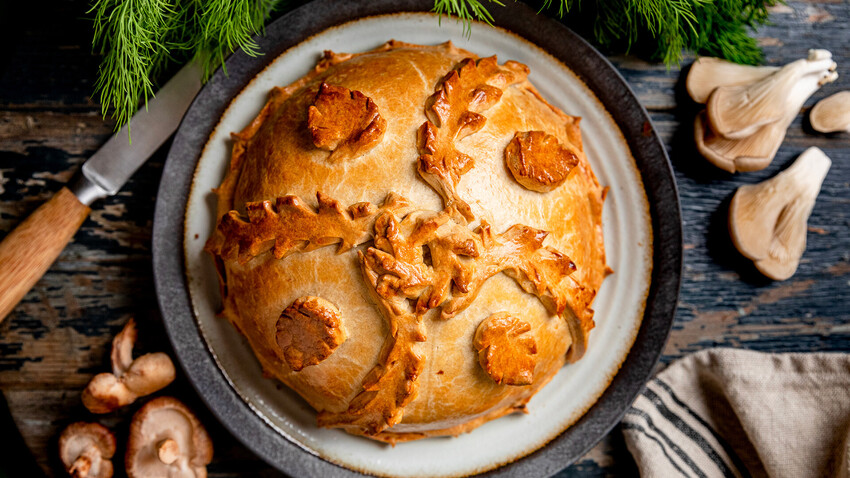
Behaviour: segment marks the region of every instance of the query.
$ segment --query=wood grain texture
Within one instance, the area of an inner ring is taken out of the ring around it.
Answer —
[[[53,197],[37,209],[6,236],[0,243],[0,323],[43,275],[66,246],[90,212],[90,208],[79,201],[67,187],[62,187]]]
[[[807,125],[806,112],[818,99],[850,87],[850,2],[796,2],[774,9],[771,25],[757,32],[770,64],[780,64],[804,57],[809,48],[825,48],[834,52],[841,76],[816,94],[793,123],[775,161],[764,171],[731,175],[709,165],[696,152],[691,135],[695,107],[685,93],[683,77],[691,60],[683,61],[684,71],[627,57],[611,58],[649,111],[673,161],[683,208],[685,247],[684,281],[675,325],[663,357],[664,364],[691,352],[713,346],[732,346],[773,352],[850,351],[850,134],[818,135]],[[140,331],[137,353],[170,349],[157,311],[151,275],[150,237],[154,198],[168,143],[134,176],[118,196],[97,203],[71,244],[0,328],[0,385],[19,430],[39,465],[50,476],[62,476],[54,450],[60,429],[72,421],[97,419],[126,436],[127,417],[142,404],[138,403],[118,414],[96,419],[81,406],[79,394],[93,374],[108,370],[109,343],[130,316],[136,316]],[[0,232],[0,238],[58,190],[111,133],[112,125],[101,121],[98,107],[90,97],[98,61],[90,52],[91,23],[85,20],[86,0],[57,2],[5,2],[0,8],[0,36],[9,48],[0,69]],[[808,246],[796,276],[784,282],[767,281],[732,247],[725,224],[729,201],[737,187],[766,179],[789,165],[798,154],[813,144],[821,148],[834,160],[809,222]],[[197,411],[215,439],[216,451],[210,477],[280,476],[234,440],[204,408],[184,377],[180,375],[164,392],[181,398]],[[576,464],[560,473],[558,477],[633,476],[637,473],[617,429]]]

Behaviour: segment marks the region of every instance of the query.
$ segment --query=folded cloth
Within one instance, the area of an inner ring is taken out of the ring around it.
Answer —
[[[644,477],[729,477],[768,476],[776,478],[837,477],[848,478],[848,433],[850,429],[850,355],[837,353],[769,354],[733,349],[711,349],[696,353],[675,362],[656,376],[627,412],[621,424],[626,443]]]

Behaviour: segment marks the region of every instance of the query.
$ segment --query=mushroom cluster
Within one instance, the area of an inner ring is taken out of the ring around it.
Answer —
[[[137,411],[132,420],[125,458],[126,473],[131,478],[155,478],[166,477],[203,478],[207,476],[206,467],[213,458],[212,443],[204,427],[190,409],[173,397],[160,397],[150,401]],[[83,404],[93,413],[104,414],[130,404],[138,398],[156,392],[175,380],[175,368],[170,358],[162,352],[147,354],[133,360],[132,352],[137,336],[135,322],[132,318],[113,340],[111,354],[113,373],[101,373],[94,377],[82,394]],[[68,426],[62,433],[59,440],[60,457],[68,474],[74,478],[111,478],[113,474],[112,458],[116,451],[116,438],[109,429],[97,423],[78,422]]]
[[[151,394],[163,388],[175,379],[175,368],[170,358],[163,352],[152,353],[133,359],[132,353],[137,337],[137,331],[134,320],[130,319],[123,329],[113,340],[111,358],[113,373],[100,373],[94,377],[83,392],[82,400],[87,409],[94,413],[101,414],[108,413],[132,403],[139,397]]]
[[[761,170],[770,164],[783,140],[787,129],[807,99],[823,85],[837,79],[836,64],[828,50],[810,50],[807,58],[792,62],[780,68],[737,65],[717,58],[701,58],[693,64],[686,81],[686,87],[693,100],[707,106],[696,118],[694,130],[697,147],[701,154],[717,167],[732,172]]]
[[[807,222],[824,179],[831,165],[831,161],[825,153],[816,147],[810,147],[787,169],[770,179],[754,185],[744,185],[737,190],[730,205],[729,228],[735,246],[744,256],[754,261],[755,267],[767,277],[777,280],[784,280],[792,276],[796,270],[806,246]]]

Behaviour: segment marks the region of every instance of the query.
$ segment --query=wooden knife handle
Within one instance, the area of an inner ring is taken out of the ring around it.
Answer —
[[[47,270],[72,238],[90,212],[90,208],[79,201],[75,195],[64,186],[59,192],[35,211],[0,242],[0,323],[7,316]]]

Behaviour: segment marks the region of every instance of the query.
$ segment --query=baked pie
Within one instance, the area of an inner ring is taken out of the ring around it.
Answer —
[[[222,313],[247,339],[267,375],[288,385],[318,411],[318,424],[391,443],[441,435],[457,435],[506,414],[518,411],[567,363],[582,358],[594,321],[590,306],[606,274],[601,218],[605,190],[600,186],[583,151],[579,121],[546,102],[528,80],[529,68],[517,62],[478,57],[451,44],[423,46],[393,41],[360,55],[326,52],[313,71],[289,86],[273,89],[262,111],[244,131],[233,134],[232,162],[217,192],[219,219],[205,249],[214,256],[221,279]]]

